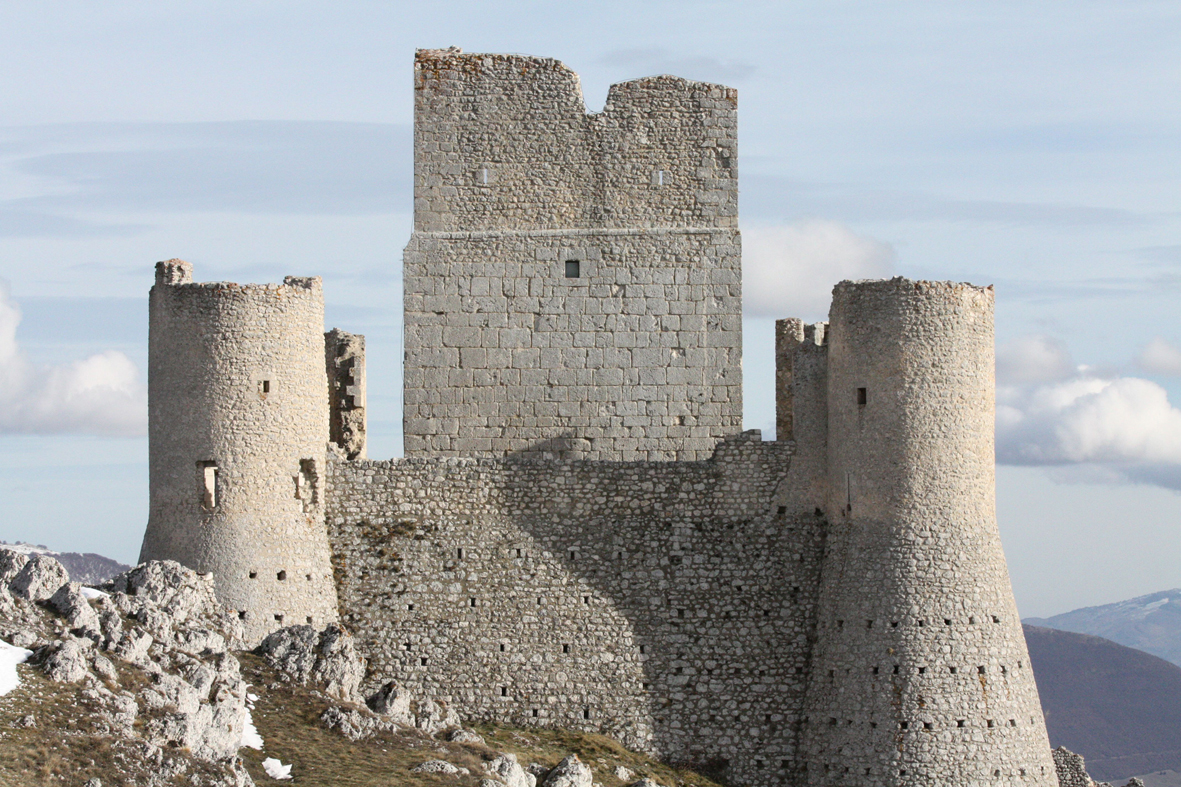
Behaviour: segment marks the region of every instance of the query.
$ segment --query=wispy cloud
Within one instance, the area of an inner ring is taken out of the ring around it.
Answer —
[[[132,361],[122,353],[109,350],[63,366],[38,366],[30,362],[18,344],[15,334],[22,317],[19,308],[11,299],[7,283],[0,280],[0,433],[71,433],[122,436],[139,436],[146,432],[147,402],[146,390]]]
[[[1164,337],[1156,337],[1144,347],[1136,359],[1136,365],[1144,371],[1153,374],[1165,376],[1181,376],[1181,350],[1164,339]]]
[[[892,274],[896,254],[890,245],[856,233],[844,225],[834,221],[811,220],[785,225],[756,225],[743,228],[743,286],[744,308],[747,314],[758,316],[820,318],[827,314],[833,286],[844,279],[883,278]]]
[[[396,124],[269,121],[194,123],[96,123],[0,128],[0,152],[12,174],[21,177],[24,194],[0,201],[0,235],[76,237],[134,233],[144,229],[137,225],[105,224],[87,219],[87,213],[116,214],[124,210],[142,214],[190,211],[315,215],[356,215],[411,211],[412,137],[409,126]]]
[[[1062,343],[1047,336],[1031,336],[997,348],[997,459],[1001,464],[1051,466],[1069,470],[1078,478],[1137,481],[1181,490],[1181,411],[1170,403],[1165,389],[1151,381],[1135,377],[1104,374],[1074,364]]]
[[[1025,226],[1130,226],[1147,222],[1152,217],[1119,208],[1061,203],[963,199],[916,191],[898,191],[864,188],[851,184],[805,182],[774,175],[746,172],[743,176],[743,215],[782,219],[803,215],[825,215],[848,221],[956,221]]]

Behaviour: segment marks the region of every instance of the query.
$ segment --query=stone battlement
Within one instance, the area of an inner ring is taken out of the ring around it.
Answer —
[[[415,225],[404,255],[404,459],[365,459],[365,337],[324,328],[320,279],[288,277],[283,285],[194,284],[191,266],[177,259],[159,264],[151,298],[151,513],[142,556],[170,558],[215,575],[221,600],[240,612],[252,639],[292,622],[341,620],[355,632],[370,664],[369,689],[394,680],[453,702],[468,719],[599,731],[672,761],[720,769],[734,785],[1024,785],[1054,787],[1057,779],[995,522],[993,447],[993,290],[964,284],[896,279],[837,283],[827,323],[776,323],[776,442],[741,429],[741,241],[737,229],[736,92],[663,75],[614,85],[603,112],[587,115],[576,75],[555,59],[421,49],[415,59]]]

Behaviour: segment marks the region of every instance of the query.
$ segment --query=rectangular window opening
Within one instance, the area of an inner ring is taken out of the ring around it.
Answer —
[[[580,278],[580,260],[567,260],[565,263],[565,278],[572,279]]]
[[[219,475],[219,469],[216,463],[211,461],[197,463],[201,471],[201,502],[203,507],[208,510],[216,509],[219,501],[219,491],[218,487]]]
[[[260,398],[265,399],[269,394],[271,390],[271,382],[268,380],[261,380],[259,383],[259,390]]]
[[[857,390],[857,404],[860,406],[865,406],[867,401],[867,389],[864,387],[858,387]]]

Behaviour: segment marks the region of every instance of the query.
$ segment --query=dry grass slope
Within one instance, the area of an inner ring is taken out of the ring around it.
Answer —
[[[594,769],[596,781],[605,787],[619,787],[625,783],[614,776],[614,769],[621,764],[640,776],[648,776],[666,787],[719,787],[716,783],[694,772],[675,769],[645,756],[631,752],[606,736],[542,729],[521,730],[497,726],[479,726],[475,728],[486,740],[487,746],[453,743],[430,738],[413,731],[382,734],[356,743],[324,727],[319,718],[329,705],[321,695],[308,689],[277,683],[275,673],[257,656],[241,654],[243,673],[259,698],[252,715],[265,744],[265,753],[244,749],[240,751],[254,780],[261,785],[273,782],[263,772],[262,759],[274,756],[286,764],[293,764],[291,784],[312,787],[440,787],[475,787],[485,775],[482,763],[495,757],[498,751],[515,753],[522,764],[541,763],[550,767],[572,752]],[[469,770],[471,775],[448,776],[410,773],[414,765],[438,758]]]

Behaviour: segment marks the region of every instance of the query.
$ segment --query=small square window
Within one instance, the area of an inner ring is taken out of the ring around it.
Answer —
[[[571,279],[580,278],[580,260],[567,260],[565,263],[565,278]]]

